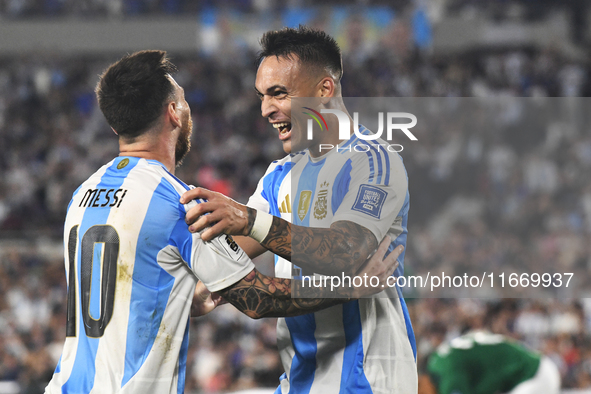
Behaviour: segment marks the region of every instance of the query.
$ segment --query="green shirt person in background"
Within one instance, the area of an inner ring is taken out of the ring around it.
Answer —
[[[419,394],[558,394],[560,389],[560,374],[554,363],[545,356],[527,349],[522,345],[502,335],[495,334],[485,331],[474,331],[441,344],[429,358],[426,367],[427,375],[423,375],[419,381]]]

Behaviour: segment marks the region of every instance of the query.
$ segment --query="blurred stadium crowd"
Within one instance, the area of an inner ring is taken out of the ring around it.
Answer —
[[[88,18],[119,17],[129,17],[145,15],[172,15],[191,14],[213,8],[223,8],[249,12],[277,11],[292,8],[315,6],[319,4],[312,0],[204,0],[200,1],[182,0],[0,0],[0,16],[10,19],[18,19],[34,17],[77,16]],[[574,13],[578,13],[586,7],[585,0],[571,0],[559,3],[553,0],[497,0],[493,1],[471,0],[429,0],[430,6],[446,14],[471,14],[484,12],[495,19],[500,20],[517,16],[532,20],[538,19],[557,8],[569,7]],[[386,6],[402,11],[411,4],[422,2],[414,0],[323,0],[321,4],[331,6],[355,5],[362,6]],[[584,17],[579,15],[582,21]]]
[[[96,105],[93,90],[101,70],[117,58],[65,57],[49,53],[39,56],[0,57],[0,238],[3,242],[0,253],[0,380],[18,380],[24,393],[40,393],[56,367],[65,335],[66,287],[63,260],[42,253],[33,247],[11,247],[9,240],[51,237],[60,243],[65,212],[73,190],[96,169],[117,155],[117,143]],[[402,152],[410,180],[411,206],[406,267],[409,273],[422,264],[432,266],[484,264],[501,264],[512,259],[543,266],[585,271],[591,270],[591,132],[570,125],[535,129],[528,135],[520,135],[515,126],[485,134],[455,127],[428,134]],[[378,46],[366,46],[358,24],[352,20],[343,38],[344,58],[343,96],[365,97],[411,97],[591,97],[591,70],[587,62],[564,57],[556,48],[535,48],[474,50],[457,55],[437,56],[416,47],[408,24],[397,24],[381,37]],[[226,52],[172,57],[180,70],[175,77],[184,89],[194,117],[193,150],[176,174],[188,183],[220,191],[244,203],[269,163],[283,155],[274,131],[260,115],[259,101],[254,92],[254,53],[245,47],[230,58]],[[440,299],[408,299],[409,307],[418,343],[420,367],[431,350],[430,333],[443,327],[450,338],[468,328],[485,327],[523,341],[552,358],[559,366],[565,388],[591,388],[591,301],[580,299],[508,299],[504,300]],[[252,321],[226,305],[207,316],[193,320],[187,377],[187,392],[219,393],[227,390],[263,386],[276,386],[282,372],[275,346],[275,319]],[[19,12],[65,12],[68,1],[2,1],[1,13],[17,16]],[[155,6],[186,7],[193,2],[173,0],[136,3]],[[86,1],[71,3],[105,7],[112,3],[131,5],[135,1]],[[245,7],[267,2],[227,1]],[[31,7],[15,11],[19,4]]]
[[[127,17],[141,15],[175,15],[199,12],[211,8],[224,8],[247,12],[256,11],[279,10],[291,7],[303,7],[314,5],[314,1],[306,0],[293,0],[289,1],[269,0],[206,0],[202,1],[180,0],[48,0],[1,0],[0,5],[0,12],[8,18],[27,18],[33,16],[80,16],[92,18],[111,17]],[[411,0],[396,0],[392,1],[378,0],[348,0],[344,1],[328,0],[323,3],[330,5],[344,4],[375,5],[388,5],[398,7],[403,7],[409,4]],[[455,1],[460,4],[463,1]]]

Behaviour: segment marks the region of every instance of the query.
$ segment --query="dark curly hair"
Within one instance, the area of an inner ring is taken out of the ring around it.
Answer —
[[[338,83],[342,76],[342,64],[341,51],[336,41],[325,32],[301,25],[297,28],[283,28],[282,30],[265,32],[260,41],[262,49],[258,54],[257,59],[257,67],[261,63],[264,58],[269,56],[284,57],[292,60],[294,55],[304,64],[322,69],[329,73]]]
[[[124,57],[107,68],[101,76],[95,90],[100,108],[110,126],[116,131],[119,136],[130,139],[137,137],[152,126],[161,114],[163,108],[174,93],[174,87],[168,76],[177,69],[168,59],[165,51],[153,50],[147,50],[133,53]]]

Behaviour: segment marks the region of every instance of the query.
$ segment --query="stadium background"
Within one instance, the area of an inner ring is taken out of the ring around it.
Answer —
[[[283,156],[274,131],[260,115],[259,101],[253,91],[257,39],[266,30],[305,23],[335,35],[344,52],[343,96],[495,97],[550,96],[589,97],[591,92],[589,8],[584,1],[518,0],[347,1],[267,0],[0,0],[0,393],[40,393],[56,367],[65,335],[65,280],[62,250],[63,217],[72,192],[92,172],[117,154],[117,143],[96,105],[93,90],[101,69],[127,52],[147,48],[168,50],[180,70],[176,77],[192,109],[195,125],[192,151],[177,175],[186,182],[218,190],[244,203],[270,161]],[[421,146],[402,152],[410,178],[411,206],[406,267],[421,261],[461,262],[501,260],[509,255],[591,270],[591,134],[588,129],[567,133],[541,128],[524,140],[515,139],[511,129],[489,134],[444,128],[434,135],[421,136]],[[411,299],[409,307],[418,341],[419,366],[432,347],[427,339],[431,329],[444,326],[450,338],[469,327],[485,327],[523,341],[551,358],[560,368],[565,393],[591,388],[591,301],[584,299],[531,300]],[[251,320],[227,306],[192,321],[186,393],[219,393],[256,387],[275,387],[282,371],[275,347],[275,319]],[[432,227],[434,219],[449,218],[445,232]],[[466,195],[480,203],[480,210],[466,210]],[[503,206],[517,201],[518,208],[503,216]],[[268,270],[269,258],[259,261]]]

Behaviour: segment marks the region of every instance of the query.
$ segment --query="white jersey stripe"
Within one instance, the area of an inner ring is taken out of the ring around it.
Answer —
[[[65,382],[69,379],[73,369],[78,345],[79,335],[70,337],[66,337],[63,353],[56,369],[56,373],[61,381]],[[81,211],[77,217],[68,217],[65,223],[64,232],[64,242],[66,277],[69,281],[70,275],[69,253],[71,249],[68,244],[69,236],[72,227],[81,221],[84,211]],[[103,167],[88,180],[89,187],[96,188],[105,172],[107,167]],[[68,283],[68,287],[74,286],[76,299],[80,299],[79,287],[72,283]],[[79,260],[78,252],[78,248],[73,248],[75,262]],[[75,331],[79,332],[80,319],[76,319],[76,324]],[[80,188],[75,191],[75,195],[79,192]],[[55,389],[61,387],[56,385]]]
[[[125,352],[113,352],[114,348],[126,349],[128,337],[127,329],[130,313],[129,308],[133,284],[133,272],[135,267],[137,239],[129,243],[129,248],[120,248],[120,259],[130,263],[125,265],[119,265],[116,285],[114,309],[113,314],[122,318],[110,322],[105,331],[105,335],[98,348],[97,355],[95,382],[113,371],[121,371],[120,376],[112,376],[113,387],[108,387],[107,382],[96,385],[91,393],[106,392],[115,392],[122,387],[126,356]],[[112,210],[107,223],[111,225],[116,229],[125,228],[134,233],[140,233],[142,225],[141,221],[136,220],[137,217],[145,217],[151,201],[150,199],[141,199],[136,202],[134,211],[127,211],[122,214],[115,214],[116,210]],[[134,186],[127,179],[123,181],[121,189],[129,189]],[[133,168],[130,173],[134,172]]]
[[[321,392],[327,394],[338,394],[342,371],[346,345],[345,329],[342,324],[334,324],[343,321],[343,305],[338,305],[324,310],[322,314],[315,314],[316,330],[314,334],[317,346],[316,363],[316,369],[313,383],[311,388],[311,392]]]

